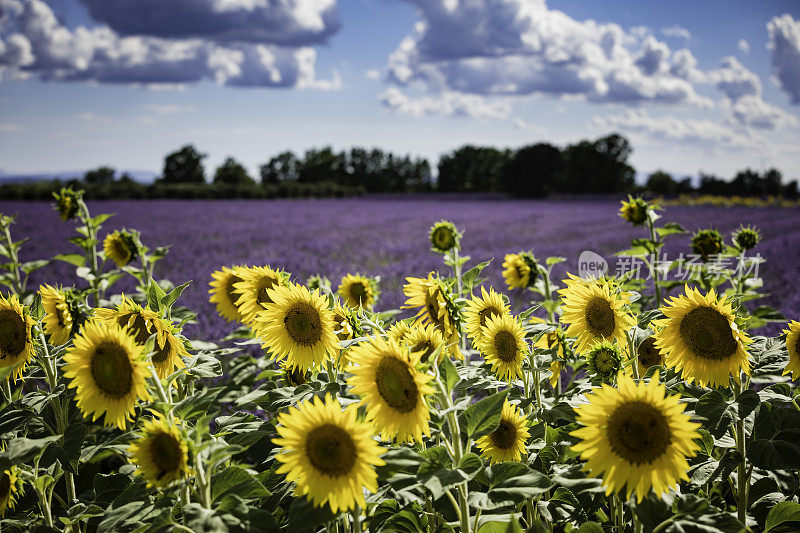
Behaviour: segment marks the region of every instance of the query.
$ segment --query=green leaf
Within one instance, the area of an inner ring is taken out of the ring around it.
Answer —
[[[90,219],[92,223],[96,226],[97,226],[113,216],[113,214],[100,214]]]
[[[578,529],[576,533],[604,533],[602,526],[596,522],[591,521],[583,523]]]
[[[163,307],[162,301],[166,294],[162,288],[151,278],[147,297],[148,303],[148,307],[161,316]]]
[[[774,469],[792,470],[800,468],[800,412],[794,409],[776,407],[768,403],[761,403],[756,412],[751,439],[746,448],[747,456],[757,468]]]
[[[468,438],[472,439],[476,439],[495,430],[499,425],[502,407],[509,391],[505,390],[494,394],[468,407],[461,415],[464,422],[462,426],[466,431]]]
[[[558,256],[551,256],[546,259],[546,266],[550,266],[566,261],[566,258]]]
[[[452,392],[453,389],[460,380],[458,372],[449,357],[442,357],[442,360],[440,364],[440,372],[443,379],[443,382],[448,393]]]
[[[20,268],[24,273],[29,274],[36,270],[37,270],[49,264],[51,262],[47,260],[36,260],[38,261],[33,261],[22,263],[20,266]]]
[[[253,475],[241,467],[235,466],[229,466],[212,477],[212,500],[215,501],[227,494],[234,494],[243,499],[266,498],[270,496],[271,492]]]
[[[519,523],[519,515],[511,515],[506,518],[499,520],[485,521],[478,529],[478,533],[523,533],[523,530]]]
[[[288,526],[286,530],[293,533],[303,533],[316,531],[318,526],[333,519],[334,515],[331,511],[330,507],[326,504],[320,507],[315,506],[304,497],[300,496],[293,499],[288,514]]]
[[[737,419],[737,409],[733,404],[728,402],[722,394],[717,390],[712,390],[705,394],[696,402],[695,409],[696,414],[706,419],[704,426],[714,437],[719,438],[726,432],[731,423]]]
[[[462,275],[462,281],[463,285],[469,288],[473,287],[477,279],[480,274],[492,261],[491,259],[480,263],[476,265]]]
[[[772,508],[769,513],[766,520],[764,532],[767,533],[772,529],[788,522],[800,522],[800,504],[789,501],[785,501],[779,503]]]
[[[18,437],[10,440],[4,452],[0,452],[0,470],[7,469],[13,466],[27,462],[43,451],[50,445],[60,439],[61,435],[55,435],[36,439],[31,439],[23,437]]]
[[[160,303],[163,307],[163,308],[170,309],[174,303],[178,300],[182,293],[189,285],[192,282],[190,281],[175,287],[172,291],[161,298]]]
[[[673,222],[669,222],[660,227],[655,229],[656,233],[662,238],[670,235],[679,234],[684,234],[688,232],[680,224]]]
[[[738,406],[738,414],[740,418],[745,418],[757,408],[760,403],[760,399],[757,393],[751,389],[747,389],[740,394],[736,399],[736,402]]]

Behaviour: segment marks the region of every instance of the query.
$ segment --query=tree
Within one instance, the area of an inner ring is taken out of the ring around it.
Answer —
[[[555,146],[545,143],[541,143],[520,148],[503,168],[503,190],[516,196],[543,197],[563,189],[565,173],[565,166],[561,151]]]
[[[194,146],[190,144],[183,147],[181,149],[166,156],[164,164],[163,175],[161,179],[164,183],[205,183],[205,174],[202,160],[208,155],[198,152]]]
[[[646,187],[651,193],[670,196],[676,194],[678,189],[678,185],[671,175],[661,170],[658,170],[649,175],[646,185]]]
[[[615,133],[591,142],[585,140],[573,145],[568,146],[564,152],[567,179],[566,192],[581,193],[598,193],[603,194],[625,192],[631,189],[634,184],[635,170],[626,162],[632,151],[628,141],[622,136]]]
[[[255,183],[253,179],[248,174],[246,169],[237,161],[230,156],[225,159],[224,163],[217,168],[214,176],[213,183],[218,184],[245,185],[251,185]]]
[[[297,181],[299,173],[298,171],[299,161],[295,154],[290,151],[285,151],[273,157],[265,164],[259,166],[261,180],[262,184],[276,184],[282,181]]]
[[[492,147],[479,147],[466,145],[449,154],[443,154],[438,165],[439,172],[437,185],[438,191],[453,191],[476,192],[499,191],[501,187],[503,169],[512,154],[507,150],[501,151]]]
[[[331,147],[329,146],[321,149],[311,149],[306,151],[305,156],[299,167],[298,182],[305,183],[315,183],[324,181],[341,183],[345,180],[343,178],[346,171],[345,157],[343,153],[334,153]]]
[[[113,182],[115,177],[115,171],[113,168],[106,166],[102,166],[92,170],[87,171],[84,175],[84,181],[88,184],[105,184]]]

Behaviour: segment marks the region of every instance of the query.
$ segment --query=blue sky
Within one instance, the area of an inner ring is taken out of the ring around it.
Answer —
[[[678,174],[695,174],[701,170],[729,176],[742,167],[778,167],[789,177],[800,177],[800,3],[788,1],[674,1],[666,2],[493,0],[158,0],[0,0],[0,169],[9,174],[83,169],[107,164],[118,168],[159,171],[165,153],[191,142],[207,153],[209,171],[230,154],[254,170],[278,151],[331,144],[338,148],[366,145],[438,159],[439,154],[466,143],[516,147],[541,141],[563,144],[620,130],[634,144],[632,163],[641,173],[663,168]]]

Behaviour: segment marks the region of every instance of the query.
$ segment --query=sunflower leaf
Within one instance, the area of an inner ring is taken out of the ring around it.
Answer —
[[[766,533],[780,525],[790,522],[800,522],[800,504],[789,501],[785,501],[779,503],[772,508],[767,517],[764,531]]]
[[[508,391],[506,390],[494,394],[473,404],[461,414],[462,426],[466,431],[468,438],[475,439],[494,431],[499,426],[501,413]]]

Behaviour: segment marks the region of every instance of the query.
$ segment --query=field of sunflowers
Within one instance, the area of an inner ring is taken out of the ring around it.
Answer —
[[[377,276],[355,271],[329,279],[324,272],[299,278],[280,264],[219,264],[208,280],[196,280],[227,327],[223,334],[186,336],[186,330],[209,321],[185,302],[188,280],[161,278],[156,268],[169,252],[132,228],[102,229],[111,215],[91,213],[79,190],[63,189],[53,204],[70,231],[70,250],[47,259],[27,259],[28,235],[17,235],[15,217],[0,214],[0,531],[124,532],[128,531],[385,532],[680,532],[797,531],[800,526],[800,392],[800,324],[759,303],[765,284],[757,269],[737,268],[753,258],[764,236],[756,226],[741,226],[728,236],[710,228],[689,232],[656,204],[636,197],[623,201],[617,224],[635,236],[617,256],[637,259],[644,268],[615,275],[581,277],[563,268],[567,258],[508,248],[502,261],[470,256],[470,233],[443,219],[418,236],[417,255],[439,258],[434,271],[406,271],[399,309],[377,307],[383,287]],[[682,256],[669,262],[656,259],[681,236],[691,239],[692,269]],[[69,268],[71,283],[39,277],[52,260]]]

